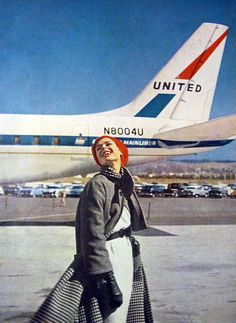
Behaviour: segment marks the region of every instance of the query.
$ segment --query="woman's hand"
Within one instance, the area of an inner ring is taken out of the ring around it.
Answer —
[[[114,311],[114,310],[122,305],[123,301],[123,296],[117,283],[113,272],[112,271],[102,274],[94,275],[90,275],[92,286],[95,290],[95,294],[98,300],[101,311],[102,312],[106,311],[108,306],[109,307]]]
[[[110,289],[111,299],[111,306],[115,308],[117,308],[122,305],[123,301],[123,296],[118,285],[114,276],[113,272],[111,271],[106,274],[107,277],[106,277],[109,289]]]

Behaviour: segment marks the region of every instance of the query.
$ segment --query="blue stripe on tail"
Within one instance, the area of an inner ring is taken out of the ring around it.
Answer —
[[[153,99],[144,107],[135,115],[135,117],[139,117],[156,118],[169,103],[173,98],[176,95],[174,94],[159,94]]]

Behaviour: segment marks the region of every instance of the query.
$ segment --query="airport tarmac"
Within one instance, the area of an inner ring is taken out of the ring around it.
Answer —
[[[166,323],[202,322],[213,323],[236,323],[236,225],[220,225],[190,226],[155,226],[148,230],[145,236],[136,235],[141,244],[142,256],[148,279],[155,322]],[[1,253],[2,257],[0,270],[1,274],[0,305],[1,310],[0,321],[5,322],[23,323],[28,322],[30,317],[59,278],[74,257],[74,229],[70,227],[40,226],[33,226],[21,227],[13,226],[0,228]]]
[[[236,224],[236,199],[232,199],[228,197],[218,199],[204,198],[140,198],[141,204],[149,223],[153,225],[164,225],[207,224]],[[10,197],[0,197],[0,225],[11,224],[26,224],[26,222],[30,224],[44,223],[67,223],[73,225],[75,217],[76,209],[78,202],[78,198],[67,198],[65,207],[60,207],[60,199],[52,198],[25,198],[9,196]]]
[[[164,323],[236,323],[236,225],[232,224],[236,218],[235,205],[236,200],[226,199],[219,200],[171,199],[151,199],[151,212],[149,216],[150,229],[135,235],[141,244],[141,250],[149,285],[152,305],[155,322]],[[5,220],[0,227],[1,262],[0,267],[1,286],[0,293],[0,322],[27,323],[32,314],[38,307],[72,260],[75,250],[74,227],[49,225],[52,220],[65,219],[73,219],[72,214],[66,215],[66,208],[60,208],[62,217],[58,212],[59,206],[54,206],[54,214],[46,214],[48,210],[46,204],[42,207],[42,203],[52,203],[50,200],[40,202],[40,199],[21,199],[16,209],[20,210],[19,206],[24,204],[25,216],[19,211],[15,219],[23,218],[22,220],[27,226],[6,225]],[[163,222],[166,213],[166,221],[170,225],[153,225],[153,219],[158,213]],[[215,223],[215,214],[222,214],[222,210],[228,206],[234,211],[225,210],[223,218]],[[142,205],[148,211],[150,199],[142,199]],[[188,225],[177,225],[173,219],[184,222],[187,218]],[[207,218],[211,220],[211,224],[201,225],[195,223],[205,222]],[[228,213],[231,220],[226,224],[222,223]],[[41,203],[41,211],[33,207],[34,203]],[[71,202],[75,208],[78,201],[74,200]],[[30,218],[25,223],[24,218]],[[36,221],[41,220],[43,225]],[[48,225],[45,227],[45,218]],[[189,223],[194,221],[195,226]],[[27,210],[30,205],[31,211]],[[180,212],[182,207],[182,217]],[[191,211],[193,205],[195,209]]]

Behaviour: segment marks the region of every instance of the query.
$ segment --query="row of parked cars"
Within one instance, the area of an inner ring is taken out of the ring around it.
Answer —
[[[162,184],[136,185],[135,189],[137,193],[140,197],[193,197],[198,198],[202,197],[207,198],[221,198],[224,196],[229,196],[232,198],[236,198],[236,184],[224,185],[214,186],[206,184],[200,185],[191,185],[187,183],[173,183],[166,185]]]
[[[2,187],[0,190],[0,195],[7,195],[23,197],[53,197],[58,198],[64,196],[62,195],[69,197],[79,197],[82,192],[84,188],[84,184],[70,184],[66,185],[62,184],[51,184],[47,185],[45,184],[41,184],[43,185],[35,186],[25,185],[19,186],[13,185]]]
[[[215,198],[221,198],[224,196],[228,196],[232,198],[236,198],[236,184],[214,186],[206,184],[200,185],[196,185],[185,183],[172,183],[167,185],[163,184],[136,184],[135,189],[137,193],[140,197],[193,197],[198,198],[202,197],[206,198],[210,197]],[[84,188],[84,184],[42,184],[37,186],[25,185],[19,186],[13,185],[2,187],[0,187],[0,195],[8,195],[24,197],[53,197],[58,198],[63,196],[72,197],[80,197],[81,194]]]

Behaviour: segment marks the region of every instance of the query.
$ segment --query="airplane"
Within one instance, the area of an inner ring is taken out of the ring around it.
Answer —
[[[0,183],[22,182],[86,174],[98,170],[91,156],[91,146],[95,139],[103,134],[116,137],[126,144],[129,150],[129,165],[143,164],[175,156],[195,154],[212,150],[232,142],[236,136],[236,115],[209,120],[210,113],[221,61],[228,32],[228,26],[214,23],[203,23],[184,44],[154,78],[135,99],[123,107],[93,114],[75,115],[34,115],[0,114]]]

